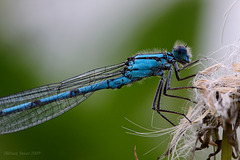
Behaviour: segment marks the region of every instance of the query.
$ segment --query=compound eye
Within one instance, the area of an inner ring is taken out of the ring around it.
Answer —
[[[178,54],[181,54],[182,53],[181,49],[178,49]]]
[[[183,54],[187,54],[187,49],[183,46],[177,46],[176,48],[177,52],[179,55]]]

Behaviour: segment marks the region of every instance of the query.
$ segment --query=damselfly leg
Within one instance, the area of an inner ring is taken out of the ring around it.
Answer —
[[[183,116],[184,117],[191,123],[191,121],[187,118],[185,114],[173,111],[165,110],[161,109],[161,98],[162,92],[163,90],[163,95],[171,97],[176,98],[187,100],[193,102],[193,103],[197,103],[189,98],[168,94],[167,95],[167,90],[171,90],[188,89],[192,89],[197,87],[190,86],[171,88],[170,86],[173,69],[173,68],[171,65],[170,67],[167,78],[165,84],[165,86],[164,84],[165,79],[165,75],[163,74],[162,78],[160,80],[154,99],[152,107],[153,110],[157,111],[158,115],[159,114],[172,125],[174,126],[176,125],[160,112],[162,112],[171,113]],[[179,81],[188,79],[189,78],[193,77],[197,74],[195,74],[182,78],[180,78],[179,72],[184,69],[194,64],[195,64],[201,60],[204,60],[202,59],[198,59],[200,60],[193,61],[193,62],[186,65],[181,68],[178,67],[177,63],[174,64],[174,68],[177,80]]]

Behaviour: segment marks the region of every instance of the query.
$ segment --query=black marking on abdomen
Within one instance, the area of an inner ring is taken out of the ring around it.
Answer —
[[[69,97],[71,98],[76,96],[80,94],[80,93],[79,89],[74,89],[70,91],[70,93]]]
[[[39,106],[43,104],[42,103],[40,100],[38,100],[31,102],[30,107],[31,108],[26,108],[29,109],[34,108]],[[23,108],[23,110],[24,110],[24,109]]]
[[[120,89],[123,85],[124,87],[123,78],[122,80],[122,84],[118,86],[117,85],[117,89]]]
[[[105,81],[107,82],[107,89],[109,89],[109,80]]]

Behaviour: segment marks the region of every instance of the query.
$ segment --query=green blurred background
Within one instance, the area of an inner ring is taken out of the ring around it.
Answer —
[[[162,48],[171,50],[176,40],[186,41],[192,47],[193,55],[193,60],[204,56],[196,54],[207,51],[207,44],[204,48],[204,27],[208,22],[206,16],[212,5],[208,1],[198,0],[188,0],[170,1],[166,0],[152,1],[109,1],[105,0],[97,1],[76,1],[52,0],[34,1],[20,0],[16,1],[2,0],[0,4],[0,85],[0,96],[4,96],[42,85],[60,81],[95,68],[122,62],[139,51],[154,48]],[[10,160],[15,159],[82,159],[86,160],[107,159],[111,160],[134,159],[134,146],[136,146],[139,160],[154,159],[163,154],[169,141],[169,135],[152,138],[145,138],[127,134],[123,126],[142,132],[144,131],[127,121],[125,117],[147,128],[151,128],[152,111],[151,107],[159,77],[152,77],[130,86],[126,86],[118,90],[106,90],[95,93],[85,101],[70,111],[52,120],[32,128],[19,132],[0,136],[0,159]],[[163,97],[162,108],[182,112],[190,105],[180,100]],[[154,120],[154,127],[165,128],[172,126],[155,113]],[[173,77],[171,86],[187,86],[189,81],[179,83]],[[178,95],[190,96],[191,91],[177,91]],[[174,123],[178,122],[178,116],[172,115],[167,115]],[[183,75],[190,75],[194,70],[183,71]],[[143,154],[159,145],[156,149],[145,155]]]

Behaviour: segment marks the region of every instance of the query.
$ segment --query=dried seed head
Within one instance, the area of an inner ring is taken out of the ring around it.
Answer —
[[[222,140],[218,135],[219,130],[223,129],[223,131],[228,137],[229,144],[231,144],[235,151],[237,157],[239,152],[238,145],[237,129],[239,125],[240,99],[240,57],[239,59],[240,51],[240,44],[236,43],[219,51],[224,51],[225,55],[217,61],[213,61],[217,64],[214,64],[200,72],[194,79],[194,85],[202,90],[196,92],[198,99],[198,107],[203,111],[209,110],[208,116],[204,117],[200,128],[216,127],[209,132],[205,132],[205,135],[199,133],[200,130],[198,130],[198,138],[202,145],[197,149],[203,149],[207,147],[211,144],[211,140],[216,144]],[[217,151],[219,151],[209,155],[209,157],[213,156],[218,153],[221,149],[219,144]],[[202,138],[206,138],[205,142]],[[206,121],[207,118],[210,121]]]
[[[235,157],[239,157],[239,152],[237,130],[240,123],[240,42],[227,46],[214,53],[218,59],[214,58],[210,58],[215,55],[210,55],[208,62],[212,63],[198,74],[193,81],[193,85],[200,89],[196,89],[197,104],[189,110],[187,117],[192,121],[193,124],[187,123],[185,119],[182,119],[179,125],[174,128],[176,129],[173,133],[173,138],[167,151],[163,156],[169,156],[169,159],[178,159],[180,156],[185,158],[191,156],[192,160],[195,155],[195,151],[204,149],[212,146],[216,148],[214,153],[209,154],[208,158],[215,155],[221,151],[221,142],[222,138],[219,134],[219,130],[221,130],[228,135],[228,140],[235,152]],[[221,57],[221,52],[225,54]]]

